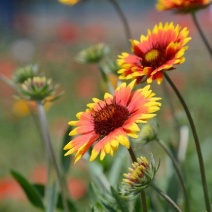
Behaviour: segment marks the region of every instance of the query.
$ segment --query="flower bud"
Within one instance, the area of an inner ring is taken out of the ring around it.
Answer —
[[[156,126],[152,126],[154,125],[149,123],[144,125],[143,126],[140,132],[140,135],[142,139],[143,140],[147,142],[154,140],[157,136],[157,128]]]
[[[53,101],[59,95],[55,96],[55,92],[56,92],[58,86],[53,86],[52,84],[52,80],[50,79],[45,78],[47,77],[35,76],[37,77],[29,78],[23,82],[20,86],[20,87],[19,91],[21,95],[21,98],[27,99],[28,100],[41,101],[48,98],[50,100],[48,101]]]
[[[116,76],[117,74],[117,73],[120,68],[120,67],[117,63],[116,61],[111,60],[107,60],[105,63],[104,68],[106,71],[106,72],[115,74]]]
[[[13,76],[13,81],[17,84],[21,84],[29,78],[33,78],[35,76],[38,71],[38,66],[36,65],[28,65],[23,67],[22,67],[16,70]]]
[[[129,172],[124,174],[124,178],[122,182],[122,186],[121,193],[125,196],[133,196],[138,194],[149,185],[152,181],[158,169],[159,165],[157,166],[155,166],[153,158],[151,162],[148,162],[146,158],[144,157],[139,157],[141,158],[137,158],[137,161],[131,164],[133,165],[129,168]]]
[[[92,46],[86,49],[81,51],[78,55],[76,59],[80,62],[83,63],[97,63],[101,60],[102,60],[105,55],[108,54],[109,50],[109,49],[105,44],[101,43],[98,44],[94,46]]]

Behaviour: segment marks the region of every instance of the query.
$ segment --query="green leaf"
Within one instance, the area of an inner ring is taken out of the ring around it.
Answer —
[[[38,190],[40,195],[44,198],[45,190],[45,186],[41,184],[34,184],[34,187]],[[77,209],[73,201],[69,198],[67,199],[67,203],[69,211],[77,211]],[[61,194],[58,195],[57,208],[62,210],[64,209],[63,207],[62,198]]]
[[[33,185],[37,190],[42,198],[44,198],[45,192],[45,186],[41,184],[33,184]]]
[[[116,210],[110,205],[103,202],[102,204],[103,204],[106,209],[110,212],[117,212],[117,210]]]
[[[63,140],[61,151],[60,157],[61,159],[61,166],[64,173],[65,174],[67,173],[70,167],[71,157],[72,156],[64,156],[64,151],[63,149],[66,144],[71,140],[71,136],[70,138],[69,133],[72,129],[72,128],[73,127],[69,126],[66,131],[64,135]]]
[[[128,211],[128,206],[126,200],[126,199],[121,198],[118,191],[116,191],[112,186],[111,189],[112,194],[116,201],[119,207],[119,209],[123,212],[128,212],[129,210]]]
[[[74,203],[69,197],[66,201],[67,201],[67,204],[69,211],[77,211],[76,205]],[[64,209],[63,204],[62,197],[60,193],[58,197],[57,207],[58,209],[62,209],[63,210]]]
[[[111,185],[113,186],[118,184],[118,181],[119,183],[121,178],[122,180],[122,174],[124,167],[122,167],[128,165],[128,164],[125,159],[126,157],[126,153],[127,153],[126,149],[122,148],[120,148],[120,149],[115,157],[115,159],[112,164],[112,166],[109,173],[108,179]]]
[[[142,212],[142,207],[141,202],[140,195],[138,195],[134,203],[134,205],[133,212]]]
[[[94,184],[93,183],[89,183],[89,187],[88,191],[89,195],[89,203],[90,201],[91,205],[95,205],[98,201],[98,198],[97,198],[100,194],[97,190]]]
[[[106,176],[103,172],[103,168],[102,168],[101,164],[98,163],[94,161],[95,162],[89,163],[87,164],[89,169],[89,171],[93,181],[97,187],[101,192],[101,193],[105,193],[104,192],[109,190],[110,189],[110,185],[109,181],[108,181]]]
[[[11,170],[11,173],[12,175],[19,184],[21,186],[30,202],[36,207],[44,209],[44,205],[41,197],[40,194],[36,188],[26,179],[20,174],[17,172],[13,170]]]
[[[90,206],[90,208],[89,212],[105,212],[105,206],[104,208],[103,204],[99,203],[95,203],[97,204]]]
[[[46,200],[46,212],[50,212],[55,211],[56,206],[58,197],[57,190],[57,183],[56,178],[54,179],[48,180],[48,184],[47,182],[46,186],[45,196]]]
[[[176,175],[175,174],[174,172],[167,183],[168,185],[167,190],[166,192],[169,197],[175,202],[177,202],[179,197],[179,189],[181,185],[180,186],[179,181]],[[167,208],[171,209],[170,208],[170,205],[168,204],[167,203]]]
[[[104,212],[106,207],[107,210],[109,206],[110,207],[109,205],[108,207],[108,204],[104,202],[105,198],[106,197],[103,197],[99,189],[98,190],[94,183],[90,183],[89,186],[89,204],[91,205],[90,212]],[[116,211],[114,210],[113,210],[114,212]]]

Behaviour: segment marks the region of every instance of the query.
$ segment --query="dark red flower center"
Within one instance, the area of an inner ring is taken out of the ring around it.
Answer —
[[[123,106],[116,103],[117,102],[113,102],[110,104],[105,104],[105,106],[99,110],[97,111],[93,111],[92,114],[94,122],[94,129],[97,134],[104,136],[108,135],[109,133],[118,128],[122,126],[129,116],[130,114],[127,108]]]
[[[142,65],[145,67],[153,67],[151,68],[155,69],[161,66],[166,61],[166,57],[163,49],[155,48],[154,48],[150,50],[143,56]]]

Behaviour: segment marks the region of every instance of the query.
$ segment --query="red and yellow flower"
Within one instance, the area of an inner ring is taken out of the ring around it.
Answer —
[[[124,52],[120,55],[118,61],[117,59],[118,65],[122,68],[117,72],[120,74],[119,79],[136,79],[138,84],[145,76],[147,78],[147,82],[150,83],[156,79],[158,84],[162,83],[163,75],[163,71],[172,70],[174,65],[183,63],[185,61],[184,54],[185,50],[189,47],[184,45],[191,39],[188,35],[189,31],[186,27],[182,29],[179,25],[174,26],[173,22],[164,24],[160,23],[155,25],[152,31],[148,30],[148,34],[145,36],[141,34],[140,41],[135,40],[131,40],[132,50],[133,54],[131,54]]]
[[[160,11],[167,10],[173,10],[178,13],[186,13],[195,11],[206,7],[210,5],[211,4],[211,0],[158,0],[157,4],[156,5],[156,9]]]
[[[76,115],[79,120],[75,121],[70,121],[69,125],[76,127],[70,132],[70,136],[78,135],[70,141],[63,149],[69,151],[64,155],[66,156],[76,152],[75,161],[76,163],[86,152],[94,144],[89,161],[93,161],[100,153],[100,160],[103,160],[106,154],[110,154],[112,156],[118,148],[120,144],[128,148],[131,146],[127,136],[137,139],[139,130],[138,123],[145,123],[156,115],[154,112],[158,111],[161,105],[158,101],[162,98],[155,97],[155,94],[150,89],[150,85],[148,85],[142,89],[132,90],[135,84],[136,80],[134,80],[129,84],[123,83],[115,90],[114,95],[107,93],[104,96],[104,100],[100,100],[96,98],[93,98],[93,103],[87,104],[88,108],[85,112],[81,112]]]

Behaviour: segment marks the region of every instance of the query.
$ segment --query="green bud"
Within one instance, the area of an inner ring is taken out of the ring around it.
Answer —
[[[152,124],[148,123],[146,125],[145,123],[141,129],[140,134],[141,139],[147,142],[151,141],[157,138],[157,127]]]
[[[105,72],[108,73],[112,73],[116,75],[119,75],[117,73],[119,69],[120,71],[120,66],[118,65],[116,61],[111,60],[107,60],[104,65]]]
[[[55,100],[58,96],[59,95],[55,95],[55,94],[57,90],[58,86],[53,86],[52,84],[52,80],[47,78],[43,76],[34,76],[36,77],[29,78],[26,80],[21,84],[19,89],[20,95],[20,97],[28,100],[41,101],[46,99],[47,98],[51,101]]]
[[[83,63],[98,63],[101,59],[102,61],[103,57],[109,53],[109,49],[105,44],[101,43],[98,44],[94,46],[92,46],[86,49],[81,51],[78,55],[76,59],[80,62]]]
[[[33,78],[37,74],[38,70],[38,66],[36,65],[28,65],[17,69],[14,74],[13,77],[13,79],[14,83],[19,84],[21,84],[29,78]]]

